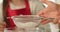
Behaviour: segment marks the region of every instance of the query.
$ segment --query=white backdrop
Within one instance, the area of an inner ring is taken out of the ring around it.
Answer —
[[[1,4],[3,0],[0,0],[0,2]]]

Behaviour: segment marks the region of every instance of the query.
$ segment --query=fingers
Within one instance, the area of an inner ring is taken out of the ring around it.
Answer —
[[[0,31],[4,31],[5,26],[4,26],[0,24]]]
[[[42,24],[46,24],[52,22],[55,24],[60,24],[60,19],[49,20],[47,19],[43,19],[41,22]]]
[[[47,8],[45,8],[39,12],[38,13],[37,15],[42,16],[48,12],[50,10]]]
[[[0,32],[3,32],[5,27],[6,27],[6,26],[5,22],[0,22]]]
[[[57,17],[54,21],[54,23],[59,24],[60,24],[60,17]]]
[[[45,19],[46,20],[42,20],[41,22],[43,25],[48,23],[49,22]]]
[[[54,19],[52,22],[55,24],[59,23],[58,22],[58,19]]]
[[[58,24],[60,24],[60,18],[58,21]]]
[[[0,25],[0,31],[3,31],[4,30],[4,26]]]
[[[59,19],[58,24],[60,24],[60,20]]]
[[[6,27],[6,23],[5,22],[1,22],[0,25],[4,26],[5,27]]]
[[[53,20],[43,19],[41,22],[42,24],[46,24],[51,22]]]

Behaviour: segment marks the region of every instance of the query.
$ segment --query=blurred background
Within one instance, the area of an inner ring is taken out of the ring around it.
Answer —
[[[50,0],[54,2],[56,2],[54,1],[60,2],[60,0]],[[3,0],[0,0],[0,2],[1,4]]]
[[[60,4],[60,0],[49,0],[55,2],[59,4]],[[0,3],[4,2],[2,1],[4,0],[0,0]]]
[[[60,4],[60,0],[48,0],[59,4]],[[0,3],[4,2],[2,1],[4,0],[0,0]]]
[[[3,0],[0,0],[0,2],[1,4]]]
[[[50,1],[60,4],[60,0],[50,0]],[[2,1],[4,0],[0,0],[0,3],[4,2]]]

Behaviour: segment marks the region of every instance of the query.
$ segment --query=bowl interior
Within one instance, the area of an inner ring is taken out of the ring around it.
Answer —
[[[40,22],[42,18],[43,17],[40,17],[36,15],[24,15],[20,16],[15,16],[14,15],[13,20],[16,25],[16,26],[24,28],[28,28],[26,27],[30,28],[28,27],[34,27],[40,24]]]

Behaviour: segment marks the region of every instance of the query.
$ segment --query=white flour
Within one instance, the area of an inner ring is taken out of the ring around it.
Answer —
[[[16,26],[22,28],[31,28],[37,26],[38,24],[34,22],[28,22],[24,23],[20,22],[16,22]]]

